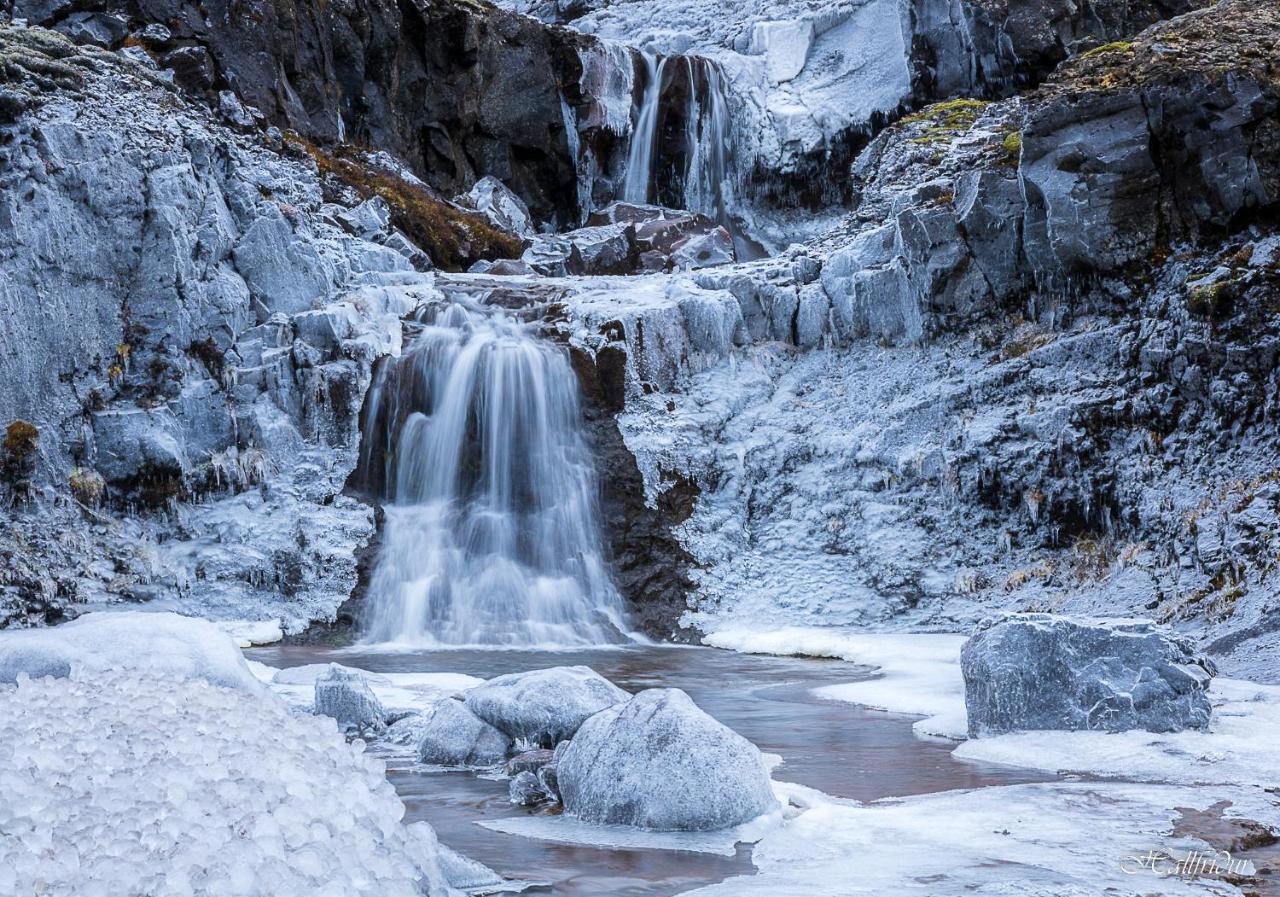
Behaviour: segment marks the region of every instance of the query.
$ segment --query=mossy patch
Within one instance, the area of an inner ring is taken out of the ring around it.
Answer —
[[[365,151],[346,145],[328,151],[296,135],[290,135],[289,146],[314,160],[323,178],[330,179],[352,190],[363,200],[377,196],[386,201],[390,209],[392,224],[429,255],[435,264],[444,270],[463,271],[476,261],[519,257],[524,247],[519,237],[494,227],[481,215],[461,209],[438,196],[426,185],[403,178],[369,162]]]
[[[910,139],[911,144],[927,145],[948,142],[957,135],[969,129],[975,122],[980,114],[991,104],[987,101],[963,98],[933,104],[917,112],[902,118],[900,124],[909,126],[922,124],[926,126],[922,134]]]
[[[1134,43],[1130,41],[1113,41],[1088,50],[1080,56],[1086,59],[1096,58],[1108,54],[1117,54],[1121,53],[1132,54],[1134,50]]]

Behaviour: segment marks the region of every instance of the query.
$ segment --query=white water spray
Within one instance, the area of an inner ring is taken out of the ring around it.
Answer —
[[[404,356],[383,368],[370,396],[366,426],[374,430],[366,445],[378,446],[377,429],[384,433],[385,522],[382,544],[369,591],[368,640],[447,645],[582,645],[622,640],[621,600],[608,576],[601,544],[594,472],[582,432],[576,379],[563,352],[537,340],[500,310],[452,304],[439,310]],[[380,461],[366,454],[366,466]]]

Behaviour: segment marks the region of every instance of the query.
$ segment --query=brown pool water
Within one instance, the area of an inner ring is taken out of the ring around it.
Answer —
[[[835,660],[747,655],[707,648],[648,646],[556,652],[454,650],[398,653],[283,645],[245,652],[252,659],[278,667],[333,661],[377,672],[454,672],[485,677],[560,665],[585,664],[628,691],[657,687],[683,688],[705,711],[783,761],[773,774],[775,779],[804,785],[834,796],[864,801],[947,790],[1047,780],[1048,776],[1024,770],[958,761],[951,756],[953,741],[917,737],[910,726],[915,717],[866,710],[855,705],[815,698],[812,689],[872,677],[867,668]],[[406,761],[391,761],[387,775],[406,804],[406,821],[429,821],[442,842],[512,878],[551,882],[548,893],[577,897],[663,897],[753,871],[749,846],[741,844],[735,857],[674,850],[622,849],[567,845],[489,831],[474,823],[536,813],[509,804],[506,782],[482,778],[468,772],[425,772]]]

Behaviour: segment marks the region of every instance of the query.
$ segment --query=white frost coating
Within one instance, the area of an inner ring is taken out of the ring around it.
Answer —
[[[439,867],[434,834],[425,823],[403,826],[404,807],[385,778],[384,766],[341,738],[332,720],[293,715],[279,702],[197,682],[141,678],[131,674],[103,673],[90,679],[28,680],[16,687],[0,686],[0,831],[0,893],[57,897],[118,897],[122,895],[307,895],[311,897],[445,897],[452,894]]]
[[[629,694],[586,666],[557,667],[499,676],[469,691],[466,696],[467,709],[515,740],[550,748],[573,735],[588,717],[629,698]]]
[[[926,716],[913,727],[918,733],[963,738],[967,732],[963,682],[959,666],[960,650],[966,639],[964,635],[872,633],[790,627],[768,631],[733,628],[714,631],[703,638],[707,645],[750,653],[831,657],[876,667],[879,675],[875,679],[820,688],[814,691],[820,697],[860,704],[877,710]]]
[[[1182,787],[1101,783],[1055,783],[983,788],[859,805],[825,798],[810,791],[811,806],[792,821],[767,833],[751,854],[758,874],[733,878],[689,893],[702,897],[882,897],[887,894],[929,896],[979,894],[988,897],[1137,897],[1144,894],[1178,897],[1239,894],[1222,879],[1125,874],[1123,860],[1153,850],[1179,856],[1209,847],[1198,839],[1172,837],[1168,834],[1179,813],[1173,807],[1204,809],[1221,799],[1235,802],[1229,812],[1275,824],[1280,813],[1257,795],[1241,788],[1193,789]]]
[[[0,683],[13,682],[21,672],[33,677],[81,674],[92,676],[107,670],[130,670],[161,679],[203,679],[213,684],[253,692],[261,692],[261,685],[248,666],[237,644],[213,623],[169,613],[128,612],[98,612],[51,629],[0,631]]]
[[[711,831],[741,825],[779,809],[770,785],[769,772],[762,754],[752,743],[706,714],[682,690],[672,688],[643,690],[626,703],[602,711],[584,722],[557,763],[560,790],[566,813],[582,821],[663,831]]]
[[[753,25],[748,53],[754,55],[765,55],[767,59],[766,68],[771,81],[776,84],[792,80],[803,70],[814,38],[813,22],[809,20],[776,22],[758,22]]]
[[[465,674],[444,672],[422,673],[377,673],[343,665],[342,669],[360,673],[365,679],[375,696],[390,713],[419,711],[444,698],[458,695],[468,689],[483,683],[483,679]],[[249,665],[259,680],[268,683],[272,691],[293,708],[308,711],[313,707],[314,681],[329,668],[330,664],[312,664],[280,670],[250,661]]]

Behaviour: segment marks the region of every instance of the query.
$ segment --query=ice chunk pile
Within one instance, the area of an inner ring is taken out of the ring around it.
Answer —
[[[23,679],[0,689],[0,894],[43,894],[52,897],[118,897],[130,894],[192,895],[307,895],[311,897],[445,897],[451,895],[433,832],[424,824],[402,825],[404,807],[385,778],[383,765],[342,740],[331,718],[292,715],[281,702],[196,681],[141,677],[125,672],[102,672],[90,678]]]
[[[468,691],[466,698],[467,709],[512,738],[530,744],[552,749],[559,741],[571,738],[586,719],[596,713],[628,699],[630,695],[586,666],[550,668],[500,676]]]
[[[259,693],[263,688],[250,670],[236,642],[213,623],[170,613],[122,612],[90,613],[76,620],[51,629],[0,632],[0,683],[13,683],[21,672],[34,677],[48,676],[65,677],[77,671],[92,674],[106,670],[134,670],[162,678],[202,679],[212,684]]]
[[[628,702],[598,713],[583,724],[557,764],[558,783],[566,813],[588,822],[634,826],[661,831],[708,831],[732,827],[778,809],[764,757],[753,744],[709,716],[680,689],[649,689],[638,694]]]

